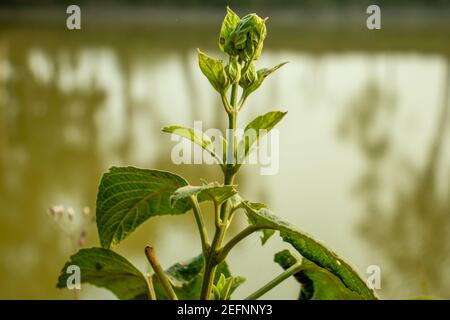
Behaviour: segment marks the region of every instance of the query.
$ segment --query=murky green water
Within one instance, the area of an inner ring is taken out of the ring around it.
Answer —
[[[275,212],[320,239],[356,266],[363,276],[368,265],[379,265],[382,272],[382,289],[377,292],[384,298],[402,298],[426,294],[450,299],[450,205],[449,54],[448,33],[408,31],[401,35],[386,32],[376,37],[363,33],[344,35],[340,44],[332,31],[316,31],[316,38],[300,37],[297,29],[278,28],[273,20],[274,32],[269,37],[259,66],[271,66],[288,59],[291,63],[267,80],[261,91],[252,96],[240,119],[240,127],[258,114],[276,108],[290,112],[280,126],[279,173],[271,176],[261,176],[256,165],[245,167],[238,183],[246,198],[267,202]],[[223,128],[225,117],[218,98],[197,68],[195,48],[199,47],[212,54],[217,53],[214,26],[204,30],[179,24],[175,27],[155,26],[144,28],[88,28],[78,33],[65,31],[62,27],[24,24],[2,25],[0,33],[0,298],[71,298],[71,293],[55,289],[56,276],[73,249],[71,242],[45,213],[50,204],[60,204],[80,212],[86,205],[94,211],[97,184],[102,173],[113,165],[130,165],[176,171],[197,185],[202,177],[210,181],[220,179],[219,169],[206,165],[173,165],[170,156],[173,142],[159,130],[163,125],[174,124],[193,126],[194,120],[204,119],[204,127]],[[180,218],[156,218],[149,221],[116,249],[143,269],[147,268],[143,253],[145,244],[154,244],[165,267],[198,254],[200,249],[193,217],[187,215]],[[262,249],[256,234],[237,247],[229,259],[234,273],[247,277],[248,282],[235,297],[243,297],[281,271],[272,261],[273,253],[285,246],[275,237]],[[266,297],[275,299],[294,298],[299,290],[294,280],[286,282]],[[112,298],[111,293],[85,285],[81,298]],[[87,246],[98,244],[95,225],[89,224]],[[245,225],[245,218],[236,219],[235,231]]]

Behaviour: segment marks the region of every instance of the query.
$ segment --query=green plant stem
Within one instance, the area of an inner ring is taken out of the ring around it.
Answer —
[[[300,271],[301,267],[301,262],[295,264],[289,268],[262,287],[244,299],[247,300],[255,300],[257,299],[266,293],[285,280],[291,276],[295,274]]]
[[[190,199],[193,206],[193,210],[196,222],[200,235],[202,247],[203,254],[207,254],[208,251],[210,246],[210,243],[206,227],[205,226],[202,213],[197,199],[196,196],[191,196]]]
[[[208,255],[206,258],[206,263],[204,277],[202,285],[201,300],[209,300],[215,275],[215,272],[217,268],[216,257],[216,252],[218,247],[220,247],[220,240],[222,237],[221,235],[223,228],[219,228],[216,232],[213,241]]]
[[[211,293],[217,267],[218,263],[217,257],[228,227],[228,219],[230,211],[230,204],[228,199],[220,207],[220,216],[215,218],[222,221],[216,221],[216,230],[208,255],[205,255],[205,270],[200,299],[209,301]],[[232,147],[227,149],[227,157],[229,152],[233,152],[233,163],[226,163],[226,168],[224,174],[224,185],[229,185],[233,184],[235,175],[234,168],[234,163],[236,147],[236,140],[237,108],[237,104],[238,82],[232,85],[230,98],[232,110],[232,112],[228,112],[229,122],[228,129],[232,131]]]
[[[216,230],[208,255],[205,256],[206,261],[204,277],[202,286],[201,297],[199,297],[203,300],[209,300],[216,271],[218,263],[219,263],[217,259],[219,253],[219,249],[223,241],[228,225],[229,205],[227,201],[221,205],[220,209],[215,209],[220,211],[216,219],[220,219],[221,215],[223,218],[222,223],[216,221]],[[232,184],[234,177],[233,171],[227,170],[225,174],[225,180],[228,184]]]
[[[151,275],[148,275],[147,278],[149,292],[149,299],[152,300],[157,300],[156,294],[154,288],[152,277]]]
[[[231,251],[233,247],[248,236],[259,230],[264,229],[264,227],[257,226],[253,225],[250,225],[240,232],[227,243],[220,251],[218,255],[218,259],[219,263],[225,259],[230,251]]]
[[[225,95],[222,94],[221,97],[222,102],[224,107],[227,112],[228,113],[232,112],[232,108]]]
[[[243,94],[240,99],[238,104],[237,109],[239,112],[242,109],[245,104],[248,97],[248,95],[245,95]]]
[[[153,247],[149,246],[148,245],[145,249],[145,253],[147,258],[151,265],[155,273],[160,281],[163,288],[168,296],[171,300],[178,300],[178,299],[165,273],[156,257],[156,255]]]
[[[221,207],[217,205],[215,205],[215,223],[216,229],[219,229],[221,227],[222,221],[220,215],[220,209]]]

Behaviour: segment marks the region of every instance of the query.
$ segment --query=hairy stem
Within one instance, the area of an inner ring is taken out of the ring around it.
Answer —
[[[197,199],[196,196],[191,196],[190,199],[193,206],[193,210],[196,222],[200,235],[202,247],[202,251],[204,255],[206,255],[209,249],[210,245],[210,243],[207,231],[203,220],[203,216]]]
[[[216,230],[208,255],[205,255],[205,271],[202,285],[201,296],[201,300],[209,300],[211,293],[217,267],[219,250],[222,244],[228,225],[228,219],[230,212],[230,204],[227,199],[220,207],[220,215],[216,219]],[[228,129],[232,131],[232,136],[226,138],[229,138],[229,147],[227,151],[227,161],[224,176],[224,185],[229,185],[233,184],[235,175],[234,170],[234,164],[236,145],[237,102],[238,82],[232,85],[230,100],[232,111],[228,113],[229,120]],[[230,158],[234,160],[230,164]]]
[[[255,300],[257,299],[266,293],[285,280],[291,276],[295,274],[300,271],[301,267],[301,262],[298,262],[289,268],[262,287],[244,299],[247,300]]]
[[[165,273],[156,257],[155,251],[153,247],[149,246],[148,245],[145,249],[145,253],[147,258],[150,263],[162,286],[168,296],[171,300],[178,300],[178,299]]]

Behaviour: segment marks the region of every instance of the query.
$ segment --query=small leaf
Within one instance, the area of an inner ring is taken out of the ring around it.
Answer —
[[[225,44],[228,40],[230,35],[240,21],[240,20],[239,16],[235,13],[228,7],[227,8],[227,13],[222,23],[219,40],[219,46],[222,51],[225,52]]]
[[[204,150],[208,152],[215,160],[217,163],[221,164],[222,160],[215,152],[213,143],[210,137],[201,131],[196,129],[188,128],[182,126],[177,125],[167,126],[162,128],[162,132],[174,134],[189,140],[200,146]]]
[[[268,76],[286,64],[287,64],[287,62],[283,62],[270,69],[266,68],[261,69],[257,71],[255,80],[246,82],[243,82],[244,86],[240,85],[244,88],[243,95],[243,100],[247,99],[249,95],[258,89],[262,84],[267,76]],[[254,75],[249,75],[253,80]],[[250,71],[250,66],[249,69]],[[247,74],[248,70],[246,73]]]
[[[223,274],[221,274],[219,279],[215,285],[213,285],[213,288],[214,300],[229,300],[232,294],[238,286],[245,282],[245,278],[239,276],[237,277],[227,277]]]
[[[198,51],[199,66],[202,72],[207,78],[216,91],[223,95],[225,94],[231,84],[229,79],[225,71],[222,60],[217,60],[210,57],[205,54],[199,50]]]
[[[230,198],[230,201],[231,209],[234,210],[240,207],[241,205],[242,199],[237,193]]]
[[[221,185],[217,183],[210,183],[199,186],[185,186],[178,189],[174,192],[170,198],[171,204],[174,205],[178,201],[189,197],[195,195],[199,197],[199,201],[209,200],[214,201],[215,205],[219,205],[237,193],[235,186],[229,185]]]
[[[300,290],[299,300],[362,300],[361,296],[347,288],[338,277],[331,273],[327,270],[318,266],[305,258],[302,257],[301,270],[293,276],[301,283],[301,292]],[[275,261],[285,270],[299,261],[287,250],[283,250],[275,255]]]
[[[166,270],[166,273],[179,300],[199,300],[202,285],[204,260],[203,255],[199,255],[188,261],[182,263],[178,263]],[[157,277],[154,274],[152,278],[154,284],[156,295],[158,300],[167,300],[168,298]],[[226,262],[222,262],[217,268],[214,284],[217,284],[222,273],[226,277],[231,277],[230,271]]]
[[[140,169],[132,167],[112,167],[109,171],[103,175],[99,187],[97,198],[96,219],[100,242],[103,247],[108,248],[112,245],[117,244],[124,239],[140,225],[148,219],[155,216],[162,215],[171,215],[182,214],[192,208],[188,201],[180,201],[173,207],[170,205],[169,198],[173,192],[179,188],[188,184],[182,177],[166,171]]]
[[[279,231],[281,237],[284,241],[289,243],[305,258],[312,261],[320,267],[327,270],[339,278],[346,287],[352,291],[358,294],[364,299],[376,299],[374,292],[368,288],[366,284],[358,274],[352,267],[335,253],[310,236],[296,228],[296,227],[274,215],[270,210],[260,204],[254,204],[243,200],[242,205],[245,209],[250,222],[254,225],[269,229],[273,229]]]
[[[275,230],[267,229],[262,230],[263,234],[261,237],[261,242],[263,246],[271,237],[272,237],[275,232]]]
[[[57,288],[66,288],[67,279],[71,274],[67,272],[67,268],[71,265],[75,265],[79,267],[81,272],[81,282],[90,284],[107,289],[114,293],[120,299],[126,300],[133,299],[148,299],[148,288],[146,280],[140,271],[133,266],[128,260],[116,253],[108,249],[99,248],[80,249],[76,254],[72,255],[61,271],[57,284]]]
[[[273,111],[257,117],[249,123],[246,127],[244,131],[244,135],[238,146],[238,163],[242,164],[250,152],[253,145],[273,128],[288,112]]]

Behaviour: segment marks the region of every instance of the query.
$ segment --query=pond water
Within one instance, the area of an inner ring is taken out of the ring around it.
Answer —
[[[354,265],[365,278],[367,266],[378,265],[382,273],[382,287],[377,293],[384,298],[405,298],[423,295],[450,298],[450,205],[449,54],[448,33],[407,31],[408,37],[386,34],[366,43],[360,34],[348,34],[339,45],[332,31],[318,30],[315,39],[298,37],[296,29],[278,28],[272,18],[268,38],[258,66],[272,66],[283,61],[291,62],[268,78],[259,92],[251,96],[238,122],[241,128],[256,115],[275,109],[289,111],[279,127],[279,169],[276,175],[261,176],[258,165],[245,165],[237,182],[245,198],[267,203],[274,212],[321,240]],[[69,32],[59,27],[17,23],[3,25],[0,34],[0,298],[72,298],[72,293],[54,288],[58,273],[74,249],[71,242],[46,214],[49,205],[60,204],[80,212],[87,206],[94,212],[96,192],[100,175],[113,165],[127,165],[176,171],[194,184],[199,184],[201,178],[212,181],[221,179],[220,170],[210,165],[174,165],[170,157],[174,144],[168,135],[159,132],[162,126],[172,124],[193,126],[195,120],[203,120],[203,128],[224,128],[226,118],[217,95],[213,92],[197,67],[196,47],[217,56],[216,24],[203,31],[180,23],[173,27],[151,25],[145,28],[88,28],[79,33]],[[153,244],[164,267],[200,253],[200,245],[192,214],[179,217],[153,218],[116,248],[144,271],[148,268],[143,253],[145,244]],[[281,271],[273,261],[273,254],[286,246],[275,236],[262,248],[257,234],[237,246],[229,260],[233,273],[247,277],[247,282],[236,293],[236,298],[245,297]],[[296,298],[299,286],[290,279],[264,297],[276,299]],[[86,285],[81,292],[81,298],[114,298],[108,291]],[[87,246],[98,245],[95,225],[91,222],[87,231]],[[245,225],[244,217],[238,216],[232,229],[236,232]],[[212,218],[206,219],[212,231]]]

